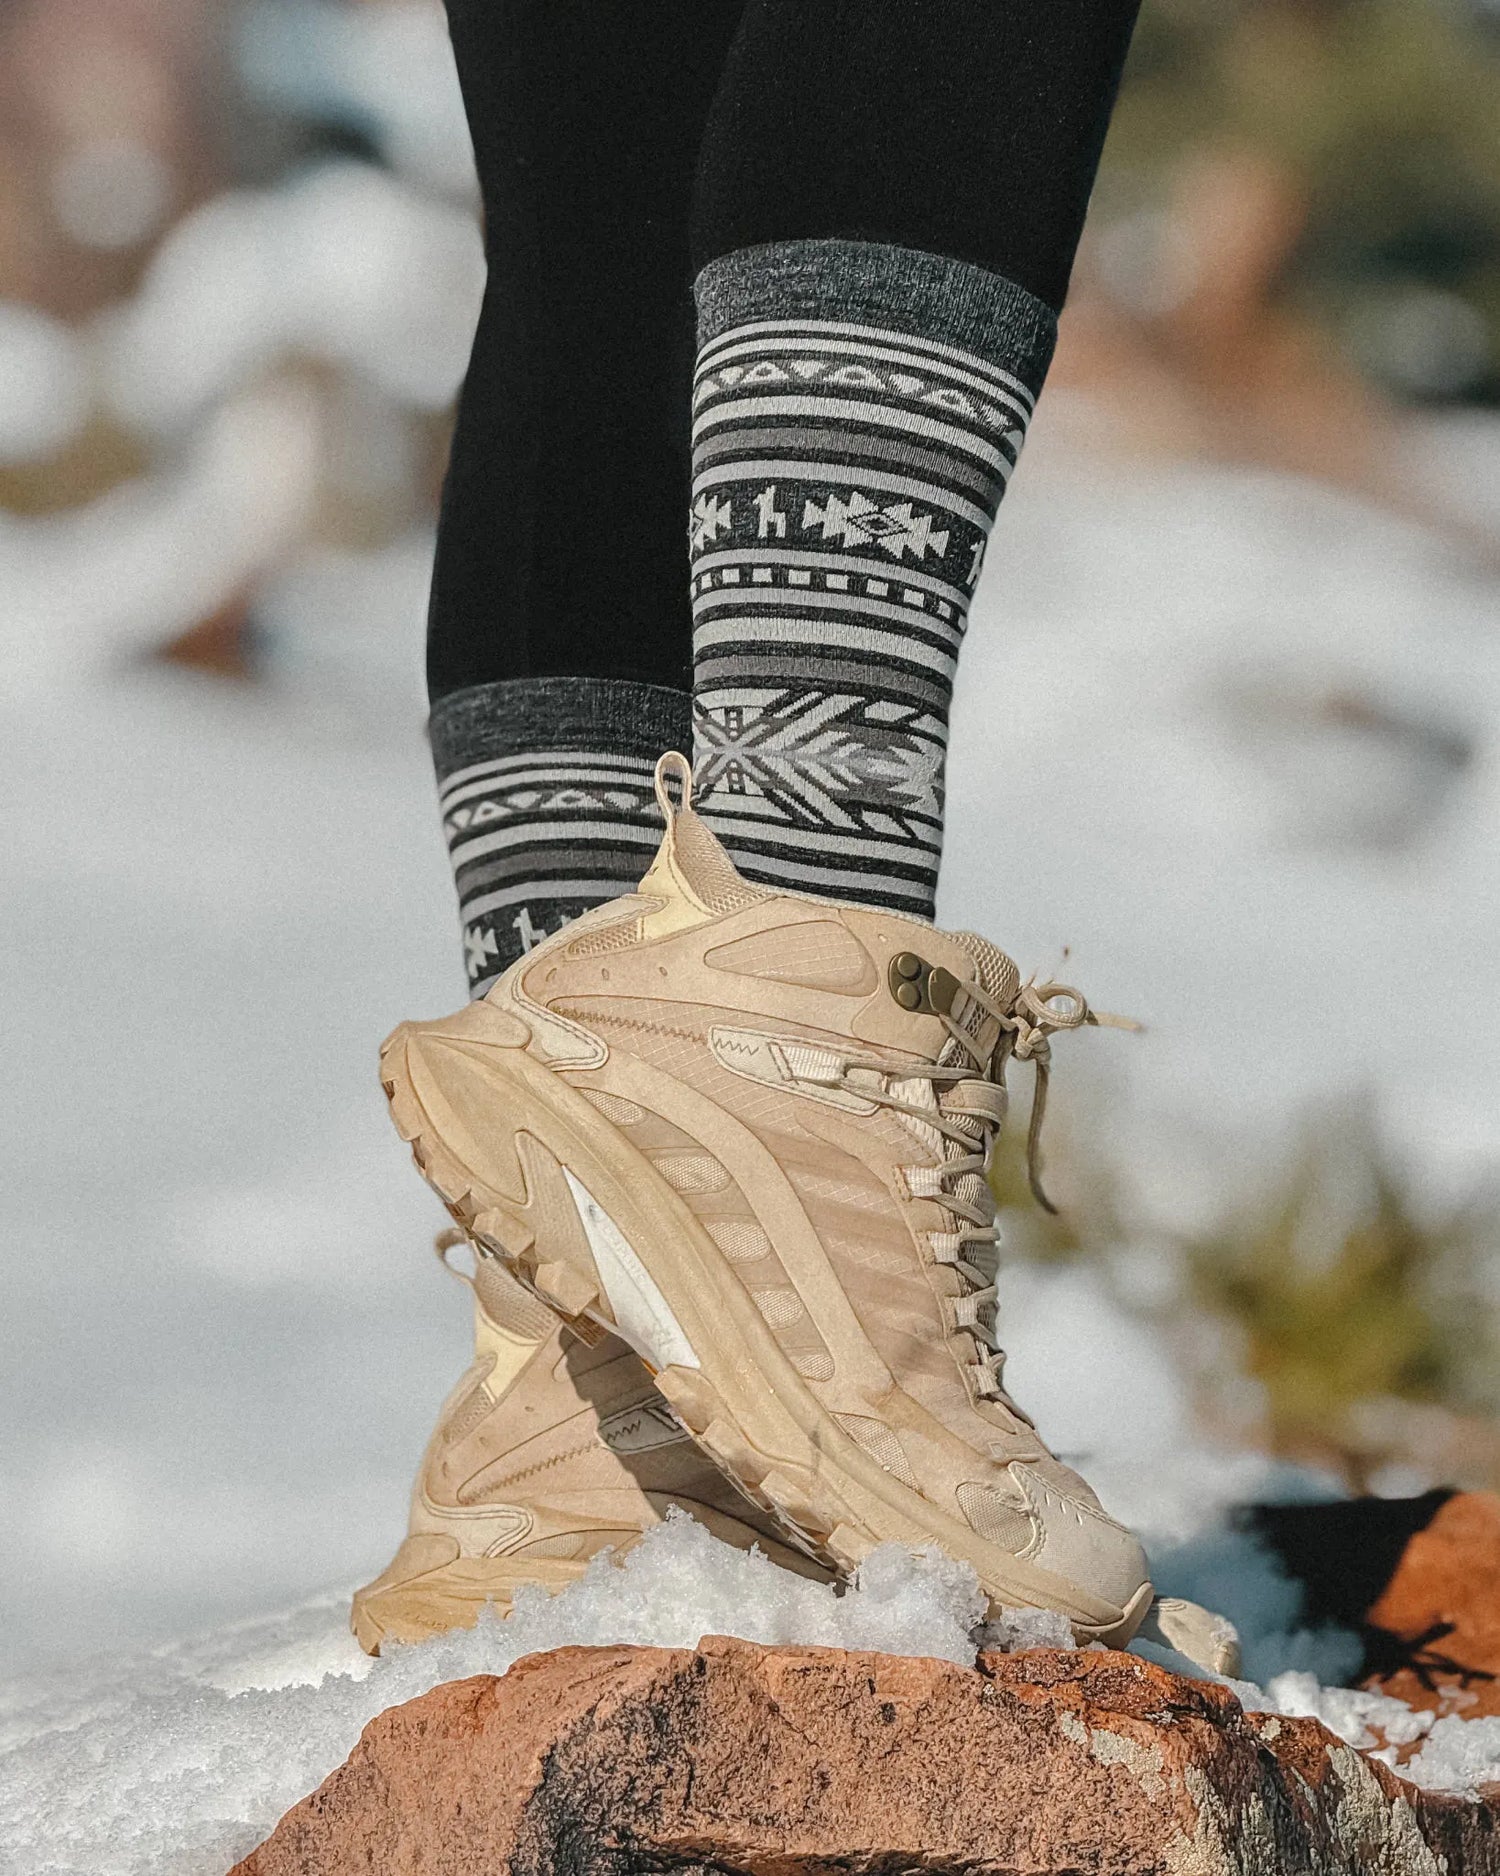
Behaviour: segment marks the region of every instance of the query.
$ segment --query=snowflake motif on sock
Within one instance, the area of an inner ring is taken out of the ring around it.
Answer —
[[[874,544],[899,562],[909,550],[914,560],[921,563],[930,552],[940,559],[947,552],[951,532],[934,528],[934,515],[916,512],[911,501],[882,507],[856,488],[846,500],[832,493],[823,507],[809,499],[805,506],[802,525],[805,530],[821,525],[823,541],[839,541],[846,549]]]
[[[690,515],[689,532],[691,551],[695,554],[716,543],[721,533],[729,529],[732,523],[732,499],[703,495],[695,501]]]
[[[918,708],[875,703],[850,695],[784,691],[768,697],[763,704],[697,709],[695,789],[707,801],[716,792],[762,796],[789,822],[839,831],[857,831],[871,812],[941,818],[942,727]]]
[[[499,949],[495,933],[481,925],[467,927],[464,937],[468,974],[471,982],[476,981],[485,974],[489,960],[497,958]]]

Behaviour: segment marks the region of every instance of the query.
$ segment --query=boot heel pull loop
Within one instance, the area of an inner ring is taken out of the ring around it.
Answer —
[[[693,787],[693,771],[691,761],[679,751],[669,751],[660,756],[655,769],[654,784],[657,801],[668,827],[672,825],[678,812],[688,810],[692,807]],[[674,805],[671,796],[669,783],[674,776],[678,782],[680,801]]]

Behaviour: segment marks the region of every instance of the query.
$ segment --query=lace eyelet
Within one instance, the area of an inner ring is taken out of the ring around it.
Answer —
[[[1001,1397],[1002,1389],[991,1365],[987,1362],[969,1364],[968,1372],[972,1389],[977,1398],[984,1400],[995,1400]]]
[[[898,1170],[905,1185],[908,1197],[912,1199],[942,1199],[948,1195],[944,1177],[945,1169],[928,1165],[901,1166]]]
[[[944,1266],[955,1266],[962,1260],[962,1239],[958,1232],[934,1232],[926,1233],[926,1239],[933,1263]]]

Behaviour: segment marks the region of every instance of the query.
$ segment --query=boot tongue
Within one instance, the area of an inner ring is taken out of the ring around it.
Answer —
[[[950,934],[953,942],[961,947],[973,961],[975,982],[987,998],[1003,1011],[1010,1008],[1020,990],[1020,973],[1014,962],[996,946],[976,933],[961,931]],[[954,1018],[967,1035],[972,1037],[981,1058],[987,1061],[999,1044],[1000,1026],[979,1003],[965,998],[954,1012]]]
[[[950,934],[952,940],[963,948],[974,960],[978,984],[990,999],[1007,1009],[1020,989],[1020,972],[1014,962],[993,943],[972,931],[959,931]]]
[[[743,879],[717,836],[690,806],[673,805],[661,781],[659,764],[657,793],[666,824],[660,848],[637,889],[643,897],[686,905],[715,916],[740,910],[775,895]],[[663,764],[673,760],[686,768],[685,757],[663,757]]]
[[[717,836],[691,807],[678,810],[667,837],[678,874],[692,893],[708,910],[718,914],[740,910],[773,895],[743,879]]]

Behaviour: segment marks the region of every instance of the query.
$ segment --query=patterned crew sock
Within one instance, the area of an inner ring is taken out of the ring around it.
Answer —
[[[995,272],[907,249],[843,241],[801,241],[739,251],[707,265],[697,283],[700,323],[690,533],[694,611],[694,709],[700,807],[750,879],[932,917],[941,844],[947,723],[958,652],[993,521],[1021,448],[1055,341],[1056,315],[1043,302]]]
[[[456,881],[471,995],[482,996],[503,971],[541,938],[581,913],[633,889],[649,865],[663,832],[653,790],[654,765],[664,749],[684,747],[690,735],[691,707],[687,693],[663,686],[597,678],[545,677],[490,683],[445,695],[433,707],[430,726],[444,828]]]

